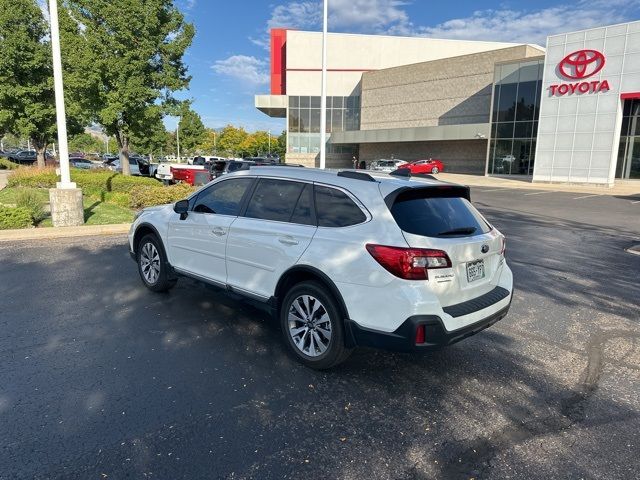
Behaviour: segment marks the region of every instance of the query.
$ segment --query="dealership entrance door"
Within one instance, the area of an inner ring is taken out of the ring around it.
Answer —
[[[640,179],[640,99],[632,99],[624,101],[622,126],[615,177],[621,179]]]

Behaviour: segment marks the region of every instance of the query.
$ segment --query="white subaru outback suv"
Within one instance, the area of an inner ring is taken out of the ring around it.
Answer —
[[[180,276],[188,276],[265,303],[280,322],[285,340],[293,354],[306,365],[319,369],[328,368],[344,361],[355,346],[370,346],[402,351],[425,350],[450,344],[474,334],[503,318],[510,308],[513,286],[512,274],[505,260],[505,237],[471,205],[468,187],[427,179],[392,177],[386,174],[279,167],[258,167],[221,177],[176,204],[145,209],[136,217],[129,234],[129,246],[144,284],[153,291],[170,290]]]

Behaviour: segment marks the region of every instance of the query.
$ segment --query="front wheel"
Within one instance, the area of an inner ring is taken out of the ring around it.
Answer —
[[[137,252],[137,261],[139,273],[142,280],[146,287],[155,292],[165,292],[172,288],[175,284],[176,280],[170,277],[169,266],[165,253],[160,241],[155,235],[150,234],[143,237],[138,245]]]
[[[351,352],[345,345],[345,341],[343,317],[340,313],[341,310],[332,295],[326,293],[326,288],[317,282],[307,281],[295,285],[285,296],[280,312],[281,327],[286,342],[294,356],[305,365],[315,369],[327,369],[337,365],[347,359]]]
[[[431,172],[432,174],[436,174],[440,172],[439,171],[438,167],[433,167]]]

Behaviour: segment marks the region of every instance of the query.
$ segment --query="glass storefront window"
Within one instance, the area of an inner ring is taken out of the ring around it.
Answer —
[[[508,175],[531,175],[533,171],[541,89],[541,82],[544,60],[540,59],[499,65],[496,66],[494,76],[495,80],[492,113],[491,139],[489,151],[488,170],[489,174]]]
[[[623,108],[623,120],[616,167],[615,177],[625,179],[640,179],[640,100],[634,99],[632,100],[625,100]]]
[[[319,96],[289,96],[288,127],[288,132],[290,136],[289,145],[289,151],[295,153],[313,153],[316,145],[319,152],[320,122],[320,106],[321,100]],[[350,130],[358,130],[360,126],[360,96],[328,96],[327,104],[326,133]],[[301,137],[294,141],[292,135],[297,134],[309,134],[317,137],[317,142],[307,135],[303,141]],[[353,145],[346,149],[347,153],[353,151]]]

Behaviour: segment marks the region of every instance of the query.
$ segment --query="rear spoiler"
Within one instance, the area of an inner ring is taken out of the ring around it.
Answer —
[[[388,208],[391,209],[397,200],[407,200],[423,198],[464,198],[471,202],[470,186],[442,183],[444,184],[415,187],[401,187],[387,195],[384,200]]]

